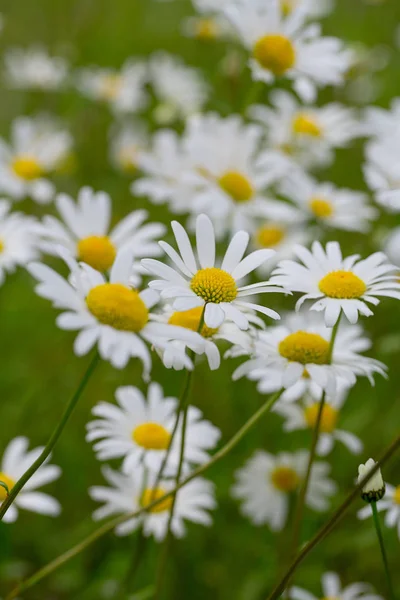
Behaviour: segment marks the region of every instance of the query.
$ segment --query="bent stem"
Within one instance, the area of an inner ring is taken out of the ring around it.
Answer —
[[[100,359],[98,352],[96,351],[74,394],[66,407],[61,419],[39,457],[14,485],[9,492],[7,497],[0,506],[0,522],[21,490],[49,456],[61,435],[85,388]]]
[[[390,599],[395,600],[395,595],[388,562],[382,531],[380,523],[379,515],[376,504],[376,501],[372,501],[371,504],[372,513],[375,527],[378,539],[384,567]]]
[[[130,519],[138,517],[144,513],[149,511],[160,503],[163,502],[191,481],[201,475],[227,455],[242,439],[252,428],[273,406],[282,394],[283,388],[269,398],[250,418],[228,442],[205,464],[199,467],[183,480],[172,490],[147,505],[132,513],[121,515],[109,521],[97,529],[83,540],[79,543],[43,567],[24,582],[22,582],[14,588],[6,598],[6,600],[12,600],[25,591],[55,571],[99,539],[111,531],[117,526]],[[365,480],[364,484],[375,471],[373,468],[368,474],[368,479]]]

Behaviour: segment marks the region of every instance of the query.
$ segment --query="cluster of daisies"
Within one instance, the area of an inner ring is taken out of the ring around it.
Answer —
[[[400,213],[400,176],[397,169],[400,150],[400,102],[395,100],[390,110],[370,108],[362,114],[337,102],[319,105],[316,94],[322,87],[343,85],[355,57],[340,39],[323,36],[317,19],[333,9],[333,3],[310,0],[220,0],[194,0],[197,15],[182,23],[182,31],[206,41],[225,36],[245,54],[254,85],[262,89],[258,102],[249,101],[241,115],[201,112],[213,95],[203,76],[174,57],[157,52],[147,62],[129,58],[119,70],[97,66],[72,72],[64,58],[51,58],[43,48],[9,50],[4,59],[8,86],[19,89],[61,90],[71,84],[90,100],[108,103],[115,120],[110,139],[110,163],[132,177],[131,192],[157,205],[164,204],[182,222],[172,221],[173,244],[161,239],[171,234],[164,224],[149,221],[147,210],[130,210],[116,223],[110,194],[83,186],[74,197],[58,192],[57,175],[70,177],[74,159],[74,141],[66,126],[48,115],[18,117],[12,124],[9,140],[0,141],[0,278],[0,285],[17,266],[25,267],[37,283],[36,293],[53,304],[60,329],[75,331],[74,352],[80,357],[94,350],[117,369],[124,369],[132,359],[141,361],[143,385],[118,387],[114,402],[99,401],[87,426],[87,439],[100,461],[108,461],[102,472],[109,486],[90,488],[91,497],[102,505],[93,513],[96,520],[123,513],[128,518],[117,527],[116,534],[125,535],[140,527],[145,535],[163,540],[169,527],[177,538],[185,534],[185,520],[210,526],[216,504],[214,484],[198,476],[173,495],[178,471],[184,479],[209,460],[222,435],[196,406],[190,406],[184,420],[177,397],[167,397],[161,385],[151,379],[152,363],[160,359],[167,369],[191,371],[200,360],[216,371],[223,360],[237,360],[232,379],[249,378],[261,395],[280,394],[272,410],[281,417],[282,431],[314,430],[320,419],[320,432],[305,501],[312,511],[326,512],[337,489],[327,458],[338,442],[355,455],[364,451],[360,437],[341,427],[341,410],[360,377],[386,376],[386,365],[364,354],[372,347],[359,317],[370,317],[382,298],[400,299],[400,230],[394,230],[384,242],[388,254],[378,251],[367,257],[343,255],[338,241],[320,242],[337,230],[368,233],[380,213],[372,200],[385,209]],[[280,532],[287,522],[291,496],[299,491],[308,473],[309,451],[301,450],[274,454],[258,449],[236,473],[231,494],[240,501],[241,512],[255,524]],[[318,178],[318,169],[332,166],[336,150],[351,145],[357,138],[366,138],[364,174],[372,194],[340,187]],[[35,473],[6,514],[6,521],[16,520],[19,508],[51,515],[60,513],[59,502],[36,489],[60,476],[60,468],[46,463]],[[18,436],[5,449],[0,471],[0,503],[41,452],[40,448],[28,451],[29,440]],[[324,598],[374,598],[363,583],[342,589],[337,575],[327,572],[322,581]],[[387,525],[400,527],[400,488],[389,487],[380,508],[387,509]],[[28,198],[49,207],[48,214],[36,217],[14,210],[13,202]],[[150,112],[154,133],[145,130],[143,114],[156,97],[157,104]],[[299,600],[313,600],[312,594],[294,586],[290,596]],[[290,90],[275,89],[267,94],[265,84],[280,86],[283,81]],[[161,500],[143,514],[128,517],[154,501]],[[282,310],[283,300],[295,310]],[[170,125],[182,121],[178,131]],[[124,120],[134,112],[136,120]],[[52,255],[51,267],[44,261]]]

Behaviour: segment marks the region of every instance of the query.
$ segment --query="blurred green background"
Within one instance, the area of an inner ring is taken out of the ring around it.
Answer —
[[[200,67],[213,87],[209,108],[228,114],[240,108],[250,80],[245,72],[233,96],[231,84],[217,66],[230,48],[226,42],[206,44],[181,36],[182,18],[194,13],[189,1],[115,0],[2,0],[0,7],[6,21],[0,40],[1,52],[11,46],[27,46],[36,41],[69,58],[75,67],[93,64],[118,67],[129,55],[145,57],[159,48],[181,56],[191,65]],[[308,447],[311,434],[282,434],[281,419],[275,415],[261,422],[224,462],[213,468],[208,475],[217,485],[218,508],[212,529],[189,525],[187,539],[173,543],[164,597],[177,600],[212,598],[216,600],[261,600],[287,561],[288,530],[274,537],[266,527],[256,528],[239,514],[238,505],[229,496],[234,471],[260,447],[272,452]],[[0,452],[15,435],[27,435],[34,446],[45,443],[88,363],[90,357],[76,358],[72,353],[73,334],[56,329],[55,312],[46,301],[35,296],[31,277],[21,270],[0,287]],[[63,467],[63,478],[45,489],[58,498],[63,506],[62,516],[56,520],[22,511],[16,525],[0,525],[0,595],[96,528],[90,517],[95,505],[86,494],[89,486],[102,483],[100,465],[83,437],[91,408],[99,400],[112,401],[116,386],[130,384],[142,386],[139,362],[132,361],[122,373],[103,363],[99,366],[54,453],[53,461]],[[72,90],[53,94],[9,91],[3,87],[0,97],[0,133],[7,138],[11,121],[18,115],[48,111],[62,118],[75,136],[77,155],[77,172],[56,182],[59,190],[74,194],[83,184],[108,191],[113,197],[115,221],[137,207],[146,206],[155,220],[169,221],[166,209],[149,205],[145,199],[133,199],[129,191],[130,179],[114,171],[108,161],[108,130],[113,120],[107,108],[84,99]],[[360,460],[338,446],[329,458],[341,491],[332,503],[337,506],[351,487],[360,461],[378,455],[399,431],[399,305],[388,299],[365,324],[374,340],[373,355],[390,365],[390,381],[378,380],[374,389],[362,380],[352,392],[339,424],[359,435],[366,445]],[[116,597],[112,581],[124,579],[131,563],[136,541],[135,535],[120,539],[108,535],[22,597],[34,600],[64,599],[91,600]],[[389,59],[385,69],[375,74],[365,65],[365,78],[377,80],[377,103],[387,105],[392,97],[400,94],[399,65],[400,53],[393,43],[400,18],[400,1],[394,0],[369,5],[361,0],[337,0],[335,12],[324,22],[324,30],[351,42],[381,47]],[[372,583],[377,591],[385,595],[383,574],[372,522],[359,522],[354,516],[361,499],[334,533],[300,567],[295,582],[318,594],[320,575],[327,570],[337,570],[345,583],[362,580]],[[258,407],[261,400],[251,382],[230,382],[234,363],[229,360],[214,374],[202,362],[196,370],[192,401],[201,408],[207,418],[220,427],[226,441]],[[340,153],[330,175],[338,185],[364,189],[361,170],[362,146],[358,144]],[[375,236],[365,240],[361,235],[337,235],[347,252],[369,253],[379,242],[381,231],[395,224],[394,217],[382,217]],[[152,541],[135,583],[135,591],[144,588],[153,582],[158,548]],[[179,395],[183,375],[164,370],[155,358],[153,378],[162,383],[167,395]],[[399,542],[395,529],[385,530],[391,566],[400,591]],[[384,471],[386,481],[400,485],[400,457],[395,457]],[[311,535],[327,517],[306,511],[305,534]],[[52,210],[25,202],[18,206],[25,211],[39,215]],[[346,102],[346,90],[324,92],[323,100],[335,98]],[[282,299],[273,297],[273,308],[282,309]]]

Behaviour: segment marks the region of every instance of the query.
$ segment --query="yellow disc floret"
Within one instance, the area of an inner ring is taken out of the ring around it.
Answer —
[[[2,253],[3,252],[5,247],[4,243],[0,238],[0,253]]]
[[[21,155],[14,158],[11,165],[12,169],[17,176],[27,181],[32,181],[44,175],[44,171],[39,162],[35,158],[28,155]]]
[[[209,17],[197,19],[194,25],[194,38],[204,41],[208,41],[216,39],[218,36],[218,26],[214,19]]]
[[[132,432],[132,439],[140,446],[148,450],[166,450],[169,446],[171,437],[169,432],[161,425],[157,423],[149,422],[148,423],[144,423],[136,427]]]
[[[4,483],[7,487],[9,491],[9,493],[15,484],[15,481],[8,476],[4,473],[0,471],[0,482]],[[0,486],[0,503],[4,501],[7,497],[7,493],[6,489],[2,486]]]
[[[80,240],[77,244],[77,250],[78,258],[95,269],[101,272],[106,271],[111,268],[114,262],[116,254],[116,248],[108,236],[90,236]]]
[[[118,330],[125,331],[137,332],[141,331],[148,321],[148,309],[137,292],[121,284],[115,283],[105,283],[92,288],[86,298],[87,307],[100,323],[110,326]]]
[[[342,299],[352,299],[359,298],[367,291],[367,286],[363,280],[353,273],[349,271],[344,271],[338,270],[330,273],[321,279],[318,286],[320,291],[325,295],[331,298]]]
[[[295,490],[298,486],[300,482],[300,478],[296,471],[292,468],[287,466],[279,466],[274,469],[271,474],[271,479],[272,483],[277,490],[284,492],[291,492]]]
[[[396,487],[394,492],[393,495],[393,500],[395,503],[400,505],[400,485]]]
[[[320,426],[320,430],[325,433],[331,433],[335,430],[339,413],[336,409],[329,404],[324,404],[321,417]],[[306,408],[304,412],[305,419],[308,426],[312,429],[314,429],[316,425],[320,406],[319,403],[314,403]]]
[[[221,188],[234,200],[240,203],[249,201],[252,197],[254,193],[253,186],[247,177],[238,171],[228,171],[219,178],[218,182]]]
[[[200,323],[201,316],[203,311],[203,307],[195,307],[195,308],[180,312],[174,312],[170,317],[168,321],[169,324],[186,328],[196,332],[198,332]],[[203,324],[201,332],[199,332],[203,337],[208,338],[217,333],[218,329],[213,328],[209,328],[207,325]]]
[[[145,507],[155,501],[163,497],[167,492],[164,488],[158,487],[154,489],[148,488],[144,490],[141,500],[141,506]],[[155,513],[160,513],[165,511],[169,511],[172,505],[173,496],[171,495],[164,500],[160,502],[156,505],[154,507],[150,508],[148,512]]]
[[[296,0],[280,0],[281,9],[284,16],[288,16],[293,10],[295,6]]]
[[[270,225],[265,225],[259,229],[256,233],[256,240],[259,246],[266,248],[276,247],[285,237],[285,233],[284,229],[278,226]]]
[[[100,94],[103,99],[111,101],[115,99],[118,95],[121,89],[122,85],[122,79],[120,75],[116,73],[117,74],[111,74],[105,75],[101,81],[100,90]]]
[[[313,137],[320,137],[322,133],[321,128],[317,121],[312,115],[305,113],[298,113],[293,120],[292,126],[294,133],[303,135],[307,135]]]
[[[255,44],[253,50],[253,57],[262,67],[270,71],[276,76],[280,76],[294,66],[296,58],[296,52],[291,40],[280,34],[271,34],[261,37]]]
[[[237,287],[234,278],[228,273],[221,269],[212,267],[199,270],[194,276],[190,283],[190,287],[195,294],[205,300],[205,302],[219,303],[224,302],[231,302],[237,297]]]
[[[309,202],[309,208],[317,218],[325,218],[330,217],[333,213],[333,207],[331,202],[321,197],[313,197]]]
[[[133,145],[129,146],[126,146],[120,149],[117,158],[118,158],[118,162],[122,170],[128,173],[135,173],[137,169],[137,164],[135,158],[137,155],[137,147]]]
[[[280,342],[278,347],[280,355],[291,361],[303,364],[327,364],[329,357],[329,342],[318,334],[302,331],[298,331],[289,335]]]

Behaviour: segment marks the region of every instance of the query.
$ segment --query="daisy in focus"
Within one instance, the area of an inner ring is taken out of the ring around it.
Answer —
[[[124,125],[116,131],[112,130],[110,144],[110,160],[114,167],[123,172],[131,175],[137,172],[140,153],[148,149],[148,141],[145,128],[140,122],[133,125]]]
[[[34,46],[26,49],[20,48],[12,48],[6,51],[4,58],[5,70],[5,78],[9,87],[17,89],[36,89],[50,91],[55,91],[61,89],[65,84],[68,74],[68,64],[66,60],[60,57],[51,57],[48,53],[46,49],[39,46]]]
[[[262,293],[275,292],[283,292],[281,288],[272,286],[265,282],[238,287],[238,282],[274,255],[274,251],[269,249],[258,250],[243,258],[249,242],[249,235],[243,231],[236,233],[226,251],[220,267],[215,267],[216,257],[215,235],[212,222],[205,214],[198,216],[196,223],[196,258],[186,230],[175,220],[171,224],[180,254],[171,246],[165,242],[159,243],[175,267],[170,267],[156,259],[143,259],[142,264],[149,273],[161,278],[148,283],[151,289],[159,291],[163,299],[174,300],[172,308],[176,311],[186,311],[193,308],[205,306],[204,315],[205,325],[213,329],[220,327],[226,319],[232,321],[241,329],[247,329],[250,323],[245,311],[249,309],[259,312],[273,319],[280,319],[279,314],[270,308],[246,301],[246,296]]]
[[[95,440],[94,449],[99,460],[108,460],[118,458],[123,458],[122,470],[127,473],[132,472],[141,464],[152,471],[158,473],[169,449],[168,461],[163,472],[166,476],[175,474],[179,465],[182,434],[182,422],[178,427],[171,446],[171,435],[175,425],[178,402],[176,398],[164,397],[163,388],[158,384],[154,382],[149,384],[147,399],[138,388],[130,386],[117,388],[115,395],[118,406],[103,402],[96,405],[91,412],[98,419],[87,424],[88,432],[86,438],[89,443]],[[209,422],[202,419],[202,412],[191,405],[188,410],[188,419],[185,438],[184,469],[186,473],[190,466],[199,465],[209,460],[209,451],[214,449],[220,437],[220,431]]]
[[[300,6],[293,7],[288,16],[279,0],[250,3],[245,0],[239,0],[225,9],[226,15],[236,29],[244,45],[252,56],[249,62],[253,78],[271,84],[278,78],[289,79],[293,84],[293,88],[299,96],[308,101],[315,100],[317,88],[329,85],[339,85],[343,83],[345,73],[349,66],[350,54],[345,48],[342,41],[333,37],[321,37],[321,27],[317,24],[307,25],[307,12]]]
[[[377,252],[364,259],[360,260],[358,255],[352,255],[344,259],[338,242],[328,242],[325,250],[319,242],[314,242],[310,252],[306,247],[296,246],[294,252],[302,264],[289,260],[282,261],[273,273],[271,282],[288,289],[293,292],[299,292],[303,294],[295,305],[297,311],[306,300],[314,301],[309,310],[324,312],[324,316],[327,327],[333,327],[337,322],[342,312],[351,324],[355,324],[358,320],[358,315],[369,316],[374,314],[367,304],[377,306],[380,302],[379,297],[388,297],[400,299],[400,283],[397,276],[398,268],[387,261],[387,257],[381,252]]]
[[[56,121],[42,115],[36,118],[26,117],[19,117],[12,122],[11,131],[11,141],[8,145],[5,141],[0,140],[0,190],[15,200],[19,200],[29,197],[41,204],[50,202],[55,195],[55,186],[48,180],[48,176],[57,171],[70,155],[73,141],[69,132],[60,128]]]
[[[232,495],[242,501],[241,512],[250,519],[253,524],[259,526],[267,524],[272,531],[281,531],[285,525],[288,517],[290,495],[299,490],[307,470],[308,452],[301,450],[291,454],[283,452],[275,456],[259,449],[244,466],[236,472],[236,482],[232,489]],[[329,496],[336,494],[336,485],[329,477],[330,465],[325,462],[315,462],[312,467],[306,499],[306,505],[313,510],[320,512],[328,510],[329,506]]]
[[[133,264],[132,251],[128,248],[121,250],[117,255],[111,268],[109,282],[101,273],[84,263],[78,264],[65,249],[59,247],[59,253],[70,268],[70,280],[65,279],[58,273],[43,263],[33,262],[28,267],[29,272],[39,282],[35,293],[53,302],[54,308],[67,310],[57,317],[57,325],[62,329],[80,331],[74,342],[74,351],[79,357],[86,354],[97,344],[100,356],[119,369],[125,367],[131,357],[137,357],[142,361],[144,370],[143,377],[148,380],[152,362],[150,353],[146,344],[161,346],[174,339],[182,340],[192,344],[203,346],[203,338],[196,333],[183,328],[159,323],[151,321],[151,308],[158,302],[159,294],[153,290],[149,289],[139,292],[131,288],[131,276]]]
[[[383,600],[381,596],[373,593],[373,589],[369,584],[359,582],[343,587],[337,574],[332,572],[326,572],[321,579],[321,586],[322,590],[321,594],[315,595],[302,588],[294,586],[289,589],[289,595],[292,600],[317,600],[322,597],[325,598],[334,598],[338,600]]]
[[[389,137],[369,143],[366,148],[366,161],[363,169],[366,182],[370,189],[374,192],[377,202],[388,211],[395,213],[400,213],[400,178],[399,173],[400,151],[400,130],[398,135]]]
[[[142,63],[128,59],[119,70],[111,68],[91,67],[82,69],[77,73],[76,80],[76,84],[79,91],[84,95],[91,99],[101,101],[107,104],[117,113],[126,113],[137,112],[146,106],[147,102],[147,95],[145,91],[145,86],[147,79],[147,71],[146,66]]]
[[[35,234],[35,218],[26,216],[23,213],[11,212],[11,204],[5,200],[0,200],[0,286],[4,283],[6,274],[14,272],[17,266],[26,266],[26,264],[38,257],[37,247],[38,241]]]
[[[103,468],[103,475],[111,487],[102,487],[98,486],[90,488],[89,493],[93,500],[105,503],[102,507],[96,510],[93,515],[94,520],[100,520],[116,514],[130,514],[161,498],[175,488],[175,482],[171,480],[162,480],[155,486],[157,478],[153,472],[146,472],[143,466],[139,466],[128,475],[107,468]],[[171,525],[171,532],[175,537],[180,538],[186,534],[185,520],[206,526],[210,526],[212,521],[209,511],[215,509],[214,487],[212,483],[202,478],[196,478],[183,487],[177,492],[173,519]],[[167,533],[169,516],[172,503],[172,495],[138,517],[134,517],[117,526],[115,530],[117,535],[126,535],[143,526],[143,534],[147,537],[153,536],[156,541],[162,541]],[[143,483],[146,474],[146,486],[143,490]]]
[[[16,521],[20,509],[30,511],[49,516],[58,516],[62,510],[59,502],[49,495],[38,491],[38,488],[59,478],[62,470],[57,466],[44,463],[27,482],[7,511],[3,519],[7,523]],[[5,449],[0,465],[0,480],[10,491],[15,484],[37,459],[43,451],[41,447],[28,451],[29,441],[24,437],[17,437],[12,440]],[[7,497],[6,487],[0,486],[0,505]]]
[[[157,256],[161,255],[161,249],[155,239],[165,233],[165,227],[160,223],[143,223],[149,214],[144,210],[134,211],[126,216],[110,231],[110,226],[112,218],[112,204],[110,196],[105,192],[101,191],[97,192],[88,187],[83,187],[78,193],[76,202],[66,194],[59,194],[56,199],[56,206],[62,220],[49,215],[45,216],[37,230],[41,238],[40,249],[46,252],[57,256],[59,246],[66,248],[68,252],[78,260],[84,262],[94,269],[101,272],[108,272],[111,268],[119,250],[127,247],[131,249],[135,258],[131,279],[132,285],[139,285],[141,281],[140,263],[136,260],[146,256]]]

